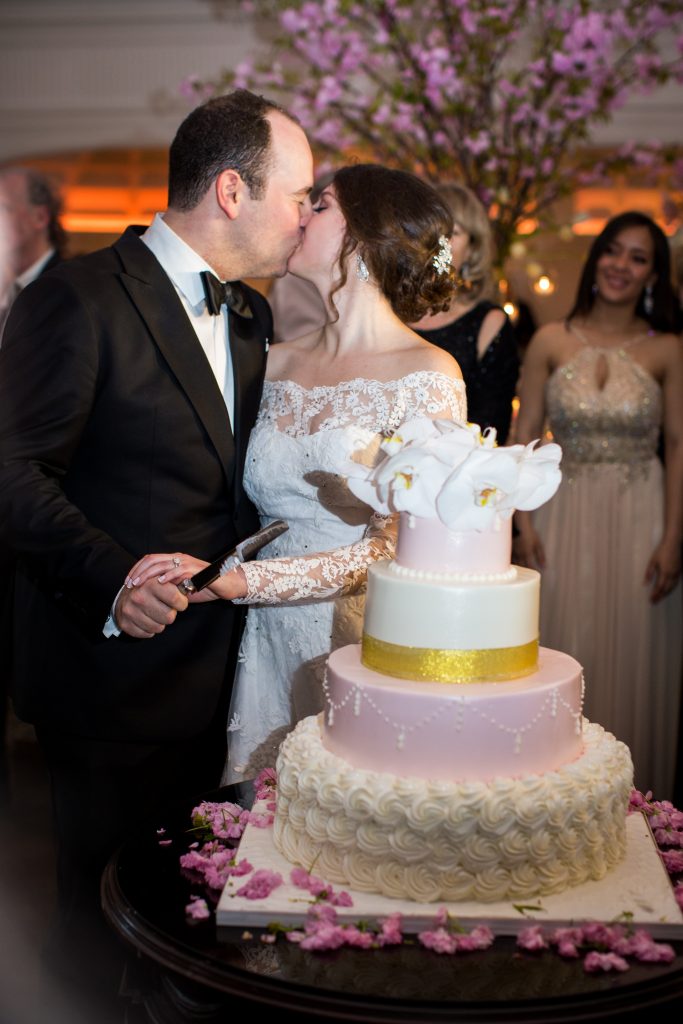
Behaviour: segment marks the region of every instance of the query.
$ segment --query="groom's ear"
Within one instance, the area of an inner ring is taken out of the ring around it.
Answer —
[[[231,169],[225,169],[215,179],[215,195],[217,204],[230,220],[238,218],[245,200],[249,195],[249,190],[238,172]]]

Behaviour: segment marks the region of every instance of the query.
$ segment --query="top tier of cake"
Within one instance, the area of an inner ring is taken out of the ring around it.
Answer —
[[[516,572],[511,566],[511,519],[500,520],[493,528],[480,531],[474,530],[460,531],[450,530],[438,517],[422,518],[402,512],[394,568],[400,575],[402,570],[408,575],[436,578],[457,578],[465,580],[504,579],[513,578]]]

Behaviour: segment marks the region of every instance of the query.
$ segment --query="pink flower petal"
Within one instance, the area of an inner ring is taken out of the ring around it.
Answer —
[[[202,897],[191,896],[191,902],[185,908],[185,912],[188,917],[195,920],[201,920],[208,919],[211,915],[207,903]]]
[[[614,953],[601,953],[597,951],[592,951],[585,956],[584,964],[584,968],[587,972],[592,973],[602,971],[606,972],[612,970],[616,970],[622,972],[629,970],[629,965],[623,958]]]
[[[538,925],[534,925],[523,929],[517,936],[516,945],[520,948],[530,951],[534,951],[548,948],[548,944],[543,935],[542,927]]]

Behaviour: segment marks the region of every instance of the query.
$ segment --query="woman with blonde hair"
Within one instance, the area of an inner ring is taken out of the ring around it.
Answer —
[[[460,365],[467,391],[469,418],[483,428],[492,426],[496,428],[499,443],[504,444],[508,434],[519,367],[518,349],[513,327],[504,311],[490,299],[494,289],[491,269],[492,243],[490,224],[486,210],[474,194],[463,185],[443,183],[435,189],[450,208],[454,219],[454,229],[451,240],[454,264],[458,272],[455,297],[446,311],[425,317],[413,325],[413,329],[425,339],[449,352]]]

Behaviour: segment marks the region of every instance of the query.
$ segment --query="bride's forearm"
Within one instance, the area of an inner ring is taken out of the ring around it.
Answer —
[[[366,582],[368,566],[377,560],[394,557],[397,525],[397,517],[387,517],[374,514],[363,537],[358,541],[347,546],[304,556],[248,562],[241,567],[246,580],[246,595],[235,599],[237,603],[254,604],[277,604],[320,599],[351,593],[359,589]]]

